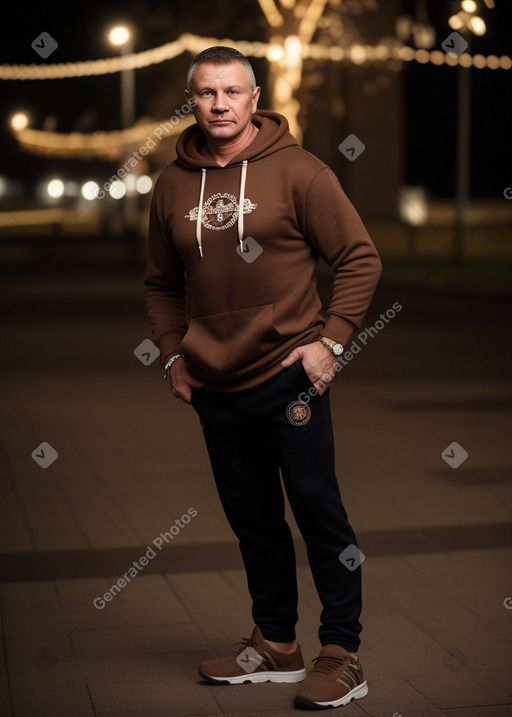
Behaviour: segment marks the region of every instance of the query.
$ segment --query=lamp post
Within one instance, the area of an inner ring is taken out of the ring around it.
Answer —
[[[461,263],[465,257],[465,243],[464,239],[467,207],[469,201],[471,168],[470,159],[471,115],[471,87],[470,66],[465,67],[461,62],[458,68],[458,82],[457,149],[456,172],[456,209],[455,213],[453,259],[457,263]],[[449,18],[448,22],[451,28],[464,36],[468,45],[466,50],[470,49],[472,34],[479,36],[485,35],[486,27],[484,20],[475,14],[477,10],[477,3],[473,0],[463,0],[460,4],[460,10]]]
[[[135,120],[135,73],[133,68],[131,69],[122,69],[121,74],[121,128],[123,129],[132,126]],[[128,28],[124,26],[116,26],[109,31],[109,40],[112,45],[120,48],[120,52],[121,56],[127,56],[133,52],[133,38],[132,34]]]
[[[132,68],[121,70],[121,86],[120,91],[121,113],[121,129],[126,129],[133,126],[135,119],[135,70]],[[112,28],[108,35],[110,43],[115,47],[119,47],[121,56],[125,57],[133,52],[133,35],[128,27],[119,25]],[[123,216],[124,228],[129,238],[135,230],[137,218],[136,207],[136,197],[133,191],[127,188],[127,191],[123,201]]]

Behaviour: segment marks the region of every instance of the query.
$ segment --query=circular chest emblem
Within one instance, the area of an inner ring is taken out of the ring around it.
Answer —
[[[299,426],[305,425],[311,419],[311,409],[307,404],[301,401],[294,401],[287,406],[286,413],[288,420],[292,425]]]
[[[229,228],[234,224],[238,217],[238,204],[235,196],[228,193],[217,193],[209,198],[203,205],[203,223],[206,228],[214,230],[221,230]]]

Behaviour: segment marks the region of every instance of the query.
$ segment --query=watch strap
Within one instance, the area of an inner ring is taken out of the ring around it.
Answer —
[[[322,344],[328,348],[337,358],[344,352],[344,347],[338,342],[332,339],[327,338],[322,336],[319,340]]]

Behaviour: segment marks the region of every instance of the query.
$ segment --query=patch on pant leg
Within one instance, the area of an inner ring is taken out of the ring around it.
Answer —
[[[301,401],[294,401],[289,404],[286,410],[286,414],[289,422],[293,425],[298,426],[302,426],[309,422],[311,415],[311,409],[307,404]]]

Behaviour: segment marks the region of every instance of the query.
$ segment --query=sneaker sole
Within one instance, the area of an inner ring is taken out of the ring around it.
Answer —
[[[297,694],[294,701],[294,706],[306,709],[326,709],[344,706],[357,699],[365,697],[368,693],[368,687],[366,681],[356,687],[339,700],[335,700],[323,702],[318,702],[304,694]]]
[[[280,683],[295,683],[302,682],[306,676],[306,672],[305,668],[300,670],[287,672],[283,671],[276,671],[249,673],[237,676],[221,677],[215,677],[207,674],[199,667],[199,673],[201,677],[210,682],[217,684],[228,684],[232,685],[250,683],[261,683],[265,682]]]

